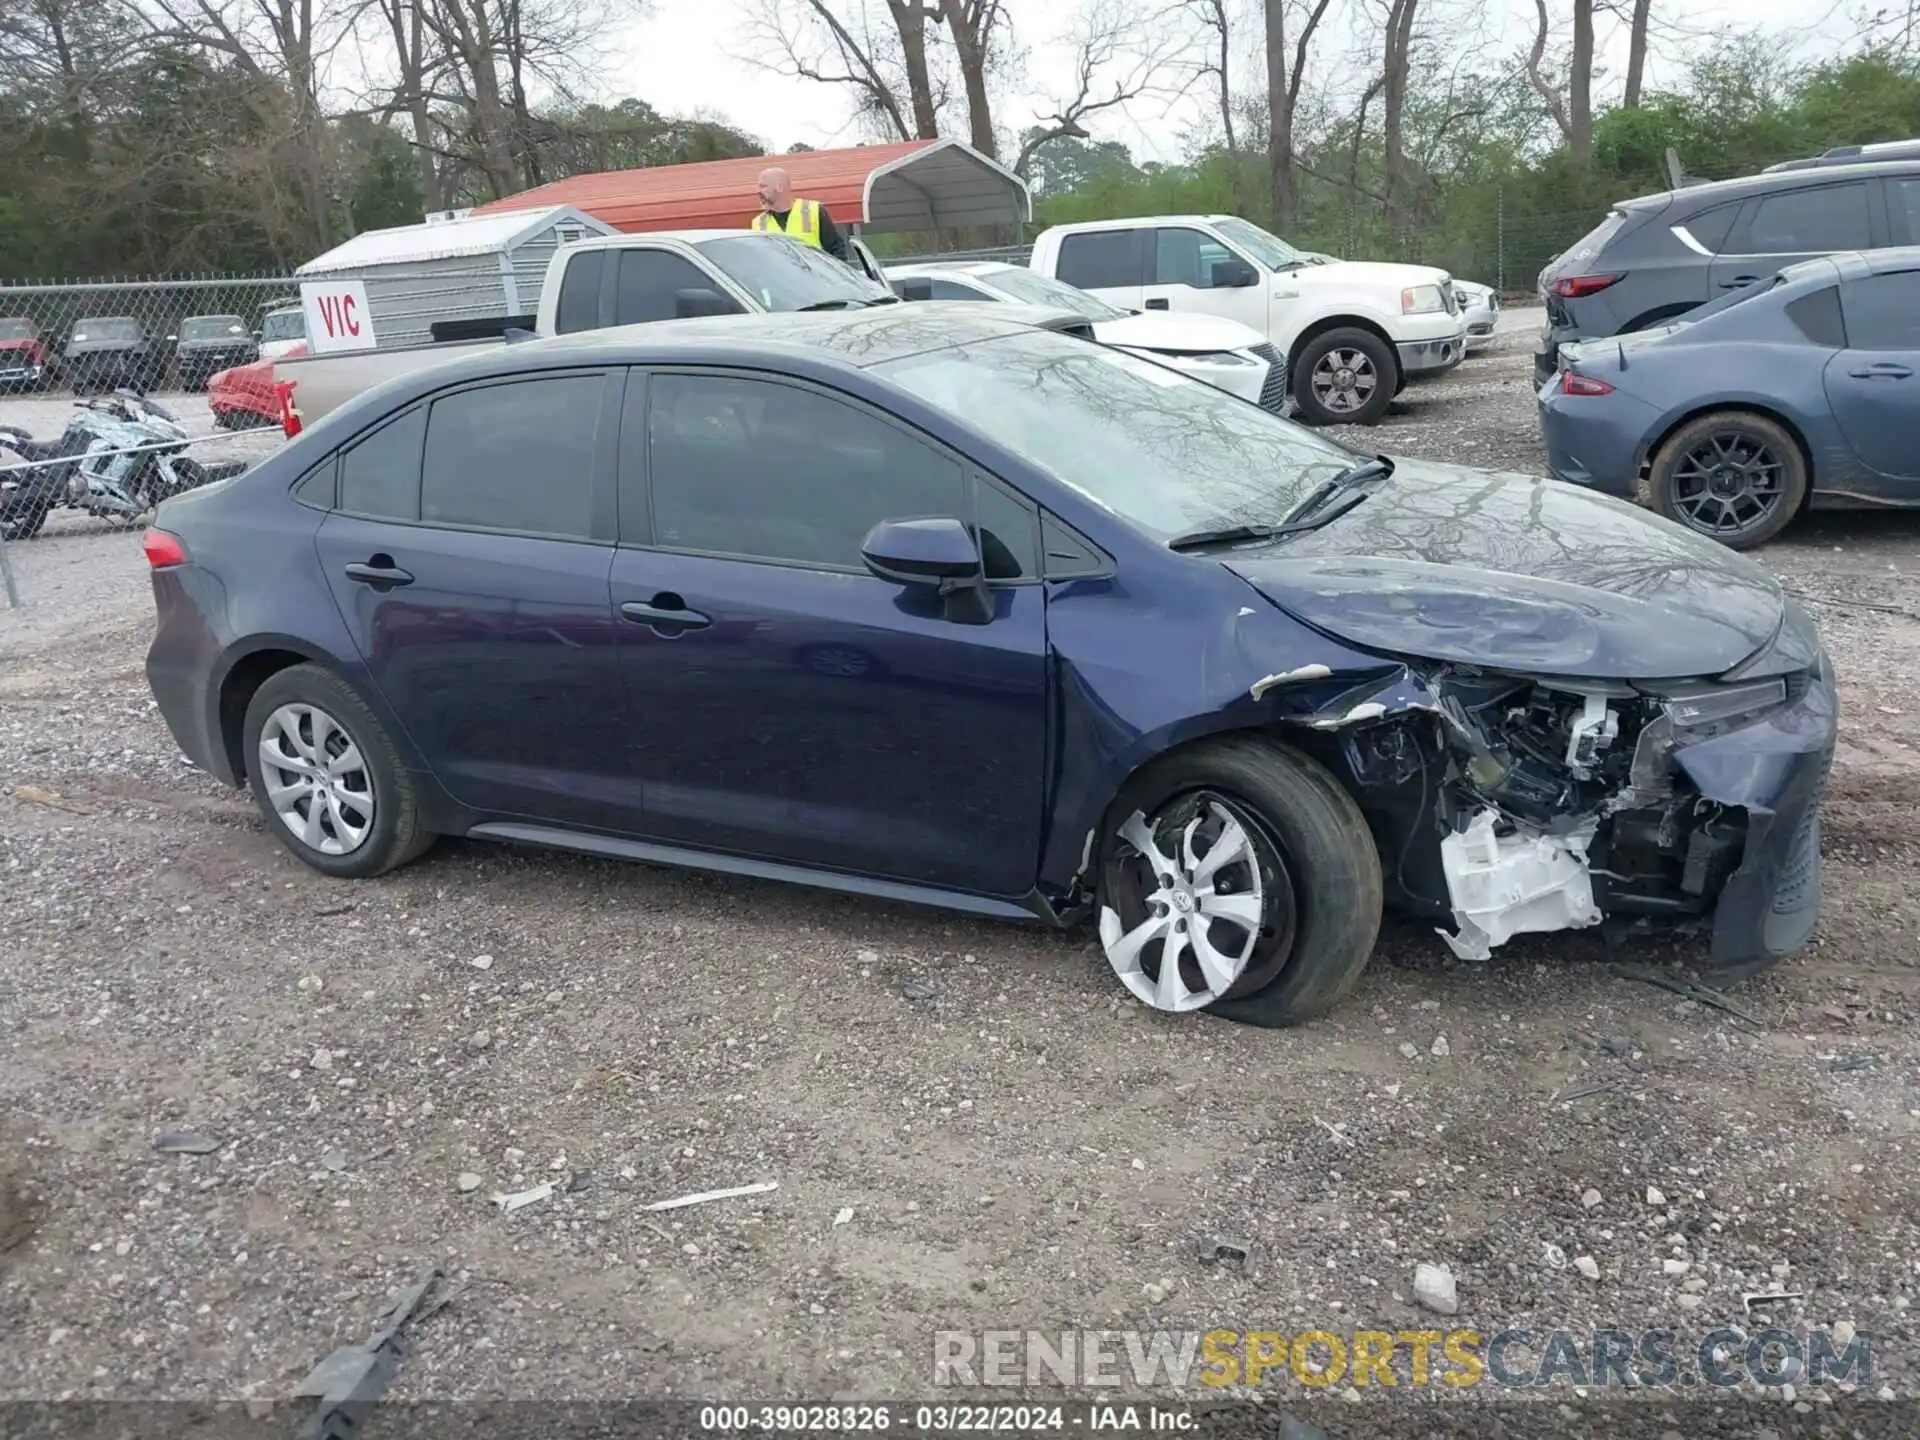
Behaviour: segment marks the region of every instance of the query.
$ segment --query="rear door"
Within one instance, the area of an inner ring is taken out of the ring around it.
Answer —
[[[1205,314],[1238,321],[1264,334],[1269,330],[1264,286],[1233,286],[1220,283],[1226,278],[1225,267],[1236,261],[1258,275],[1258,267],[1215,237],[1190,226],[1164,226],[1149,232],[1151,243],[1147,259],[1148,271],[1142,292],[1144,309],[1189,314]]]
[[[1876,237],[1884,234],[1884,222],[1876,224],[1873,214],[1875,195],[1868,180],[1855,180],[1777,191],[1748,201],[1711,266],[1712,293],[1708,298],[1763,280],[1789,264],[1839,251],[1867,250],[1879,243]]]
[[[628,829],[640,821],[640,792],[621,768],[625,694],[609,588],[615,521],[613,464],[622,373],[583,369],[473,385],[420,402],[345,449],[338,458],[332,511],[316,533],[316,549],[330,588],[374,683],[448,792],[467,806],[562,823]]]
[[[1846,332],[1846,347],[1831,358],[1825,373],[1825,389],[1836,420],[1855,456],[1887,482],[1886,498],[1907,501],[1920,500],[1920,385],[1920,270],[1912,269],[1859,276],[1840,285],[1840,297]]]
[[[1142,289],[1147,272],[1149,246],[1153,231],[1145,226],[1109,230],[1068,233],[1062,237],[1055,265],[1055,278],[1096,295],[1117,308],[1136,311],[1142,307]]]

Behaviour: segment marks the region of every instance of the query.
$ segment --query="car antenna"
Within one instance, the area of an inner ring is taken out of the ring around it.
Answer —
[[[1628,364],[1625,354],[1623,341],[1617,341],[1618,363],[1619,370],[1623,372],[1628,368]]]

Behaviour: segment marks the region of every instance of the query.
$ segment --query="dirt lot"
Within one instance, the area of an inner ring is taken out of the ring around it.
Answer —
[[[470,1282],[422,1331],[395,1395],[523,1399],[928,1397],[935,1329],[1180,1329],[1673,1328],[1689,1341],[1718,1327],[1853,1325],[1873,1338],[1873,1373],[1856,1399],[1919,1390],[1920,1162],[1920,516],[1815,519],[1761,556],[1819,615],[1843,683],[1844,739],[1825,809],[1826,913],[1812,949],[1733,995],[1762,1025],[1611,974],[1597,938],[1523,937],[1483,966],[1454,961],[1433,934],[1391,924],[1358,993],[1326,1022],[1283,1034],[1152,1013],[1123,998],[1086,931],[1065,937],[758,884],[453,842],[380,883],[334,884],[301,868],[262,830],[249,803],[183,764],[150,701],[141,669],[152,603],[134,539],[81,522],[11,550],[30,608],[0,617],[0,1398],[281,1397],[331,1348],[363,1339],[387,1293],[435,1265]],[[1494,352],[1415,390],[1368,446],[1500,468],[1538,468],[1524,315]],[[1785,1433],[1841,1415],[1868,1434],[1896,1409],[1821,1392],[1648,1397],[1611,1419],[1565,1385],[1502,1412],[1553,1433]],[[1377,1390],[1311,1389],[1274,1375],[1263,1390],[1338,1434],[1399,1433]],[[1415,1262],[1450,1265],[1460,1312],[1448,1322],[1413,1303]],[[656,1215],[647,1201],[764,1180],[774,1192]],[[156,1154],[155,1136],[181,1126],[219,1142],[216,1154]],[[1249,1246],[1247,1263],[1202,1264],[1198,1239],[1219,1233]],[[563,1193],[509,1215],[488,1198],[550,1180]],[[1801,1293],[1746,1314],[1742,1291]],[[1471,1411],[1490,1387],[1439,1397]],[[1676,946],[1626,958],[1685,960]]]

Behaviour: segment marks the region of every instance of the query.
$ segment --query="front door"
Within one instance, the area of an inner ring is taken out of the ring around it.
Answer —
[[[1920,501],[1920,336],[1920,269],[1867,274],[1840,286],[1847,345],[1829,360],[1824,376],[1827,397],[1837,423],[1853,453],[1883,481],[1877,488],[1884,499]]]
[[[613,557],[613,438],[618,422],[620,373],[593,372],[546,376],[462,389],[414,407],[345,451],[339,459],[336,506],[315,535],[317,551],[331,590],[375,685],[449,794],[465,805],[567,824],[636,830],[642,810],[639,783],[622,769],[625,689],[608,581]]]
[[[1048,669],[1035,511],[924,438],[841,396],[786,381],[718,372],[669,371],[631,388],[622,441],[622,546],[613,564],[613,595],[628,677],[634,766],[644,773],[649,833],[671,843],[1000,896],[1022,896],[1035,883],[1044,800]],[[863,537],[881,519],[947,514],[975,523],[996,585],[993,617],[983,625],[947,618],[943,601],[873,577],[859,559]]]
[[[1226,283],[1233,268],[1251,270],[1258,282],[1259,270],[1215,237],[1190,227],[1165,226],[1148,233],[1150,248],[1147,258],[1149,269],[1142,292],[1143,308],[1181,314],[1206,314],[1237,321],[1265,335],[1269,329],[1264,284],[1234,285]]]

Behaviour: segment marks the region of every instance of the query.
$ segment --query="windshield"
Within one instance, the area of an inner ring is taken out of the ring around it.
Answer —
[[[0,319],[0,341],[32,340],[38,338],[38,330],[33,321],[26,319]]]
[[[280,341],[302,339],[305,333],[304,314],[299,309],[268,314],[263,321],[262,338],[268,341]]]
[[[838,301],[859,304],[877,300],[894,301],[897,297],[819,249],[779,237],[751,234],[698,242],[694,247],[770,312],[788,312]]]
[[[245,323],[237,316],[204,316],[190,318],[184,321],[179,334],[182,341],[199,341],[212,339],[244,337],[247,333]]]
[[[991,271],[976,277],[1015,302],[1051,306],[1070,310],[1090,320],[1101,321],[1123,318],[1126,312],[1066,283],[1024,268],[1010,267],[1003,270]]]
[[[894,384],[978,429],[1090,500],[1153,535],[1166,537],[1231,525],[1278,523],[1310,486],[1355,462],[1353,452],[1217,388],[1142,358],[1051,332],[1027,331],[1014,336],[926,352],[873,367]]]
[[[85,320],[77,323],[71,337],[77,343],[92,340],[109,341],[138,341],[141,337],[140,327],[135,320],[128,318],[104,318]]]
[[[1281,270],[1303,266],[1309,263],[1306,256],[1284,241],[1255,225],[1238,217],[1223,217],[1213,222],[1214,227],[1223,238],[1251,254],[1256,261],[1271,270]]]

